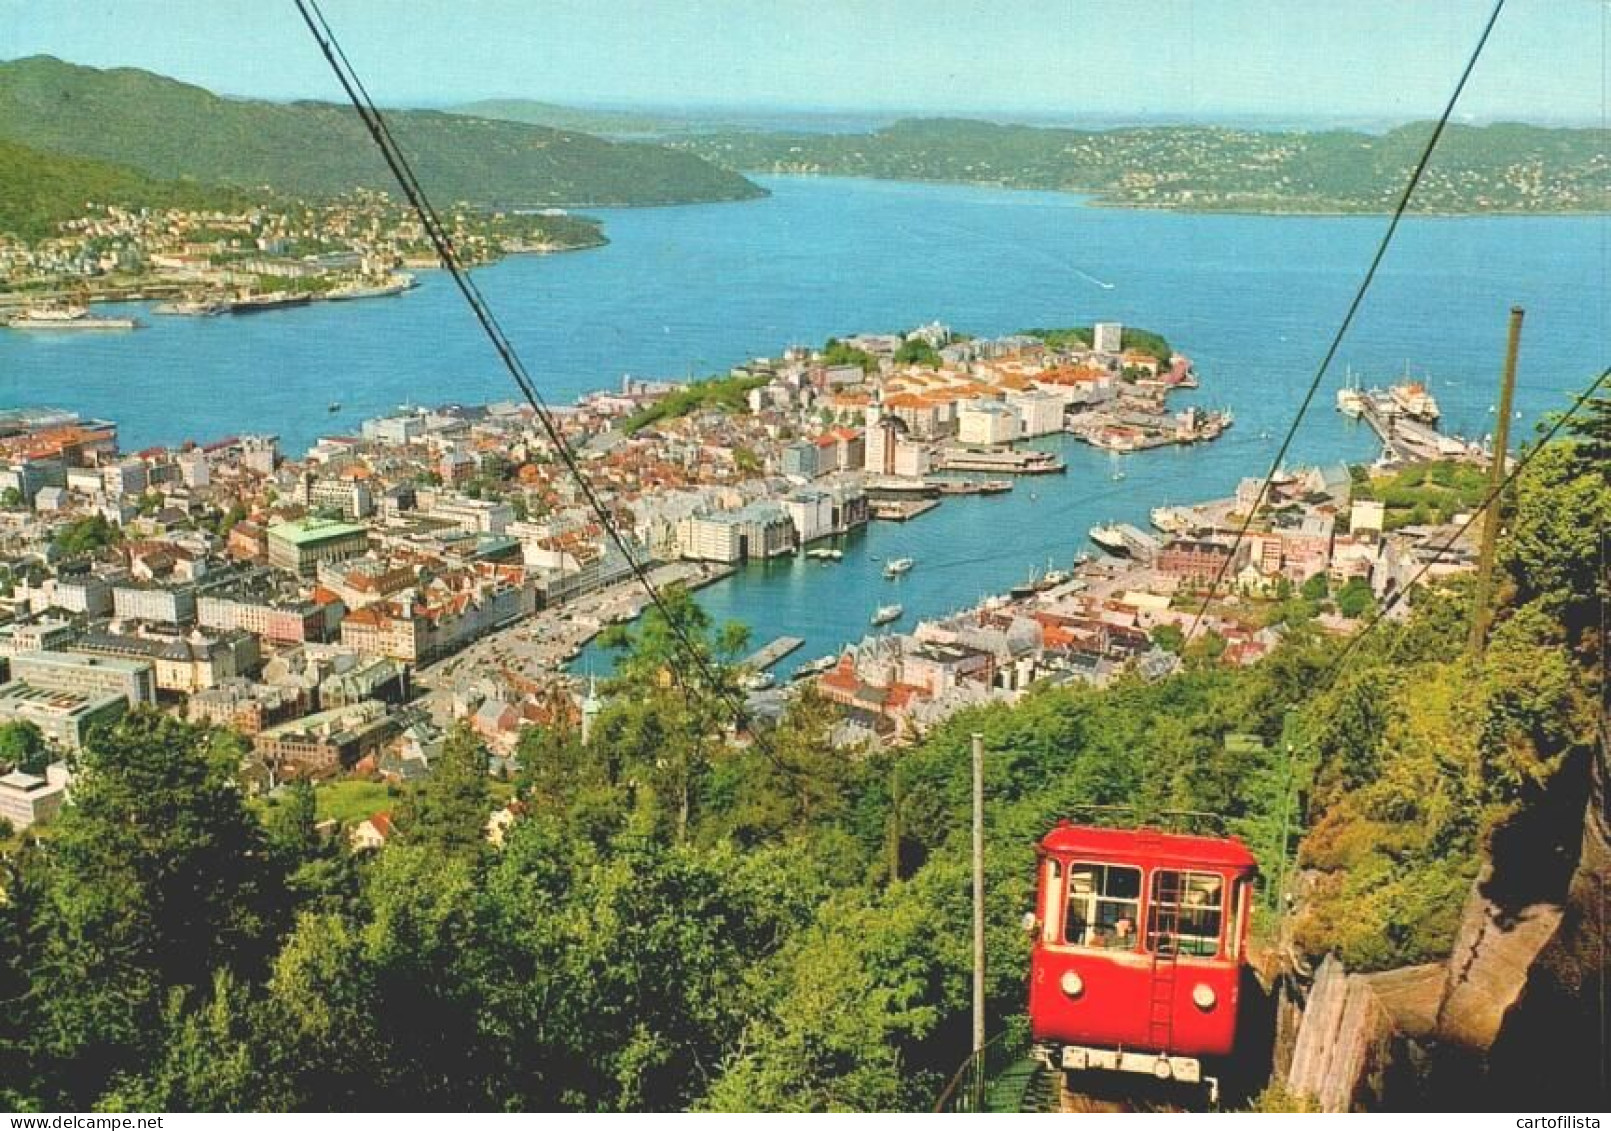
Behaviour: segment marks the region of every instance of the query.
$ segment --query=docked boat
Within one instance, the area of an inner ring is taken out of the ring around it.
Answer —
[[[1388,388],[1389,396],[1393,404],[1403,415],[1428,424],[1435,424],[1440,416],[1440,409],[1435,399],[1423,383],[1415,381],[1408,381]]]
[[[872,616],[871,623],[875,627],[891,623],[900,619],[904,614],[903,606],[899,604],[894,604],[879,607]]]
[[[1043,588],[1041,577],[1038,571],[1031,575],[1029,579],[1024,582],[1014,586],[1009,591],[1009,595],[1016,600],[1023,600],[1033,596]]]
[[[91,314],[86,306],[44,306],[28,308],[4,322],[9,328],[23,330],[78,331],[101,330],[133,330],[138,324],[135,319],[126,317],[104,317]]]
[[[900,576],[910,571],[915,563],[914,559],[904,557],[891,560],[885,566],[883,572],[885,577],[892,579]]]
[[[158,304],[151,309],[154,315],[175,316],[211,317],[223,313],[227,305],[219,300],[187,298]]]
[[[224,308],[224,312],[232,314],[247,314],[265,312],[310,304],[312,296],[307,294],[294,294],[282,291],[248,295],[229,301]]]
[[[1013,489],[1012,481],[1005,479],[991,479],[981,482],[978,493],[985,495],[998,494],[1009,492]]]
[[[743,678],[741,684],[744,689],[750,691],[762,691],[772,688],[775,683],[775,676],[769,671],[760,671],[748,675]]]
[[[384,297],[399,295],[417,286],[417,282],[412,275],[400,273],[379,281],[359,280],[338,286],[327,292],[324,297],[331,301],[345,301],[365,298]]]
[[[1363,415],[1366,405],[1365,394],[1357,388],[1351,387],[1345,387],[1338,390],[1336,396],[1336,406],[1338,411],[1352,419],[1358,419]]]
[[[1149,520],[1152,526],[1165,534],[1179,534],[1186,533],[1194,527],[1195,521],[1192,511],[1187,508],[1168,506],[1153,507],[1149,512]]]
[[[797,681],[810,678],[824,673],[832,669],[838,663],[838,656],[828,655],[801,664],[794,671],[791,678]]]
[[[1088,531],[1090,539],[1103,549],[1115,555],[1127,556],[1129,552],[1129,547],[1121,530],[1115,525],[1110,524],[1093,527]]]

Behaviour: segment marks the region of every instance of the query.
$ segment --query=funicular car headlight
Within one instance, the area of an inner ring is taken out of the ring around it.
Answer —
[[[1199,983],[1192,990],[1192,1001],[1200,1009],[1206,1011],[1211,1010],[1217,1002],[1217,996],[1214,991],[1209,985]]]
[[[1084,990],[1083,979],[1075,970],[1067,970],[1060,976],[1059,985],[1063,993],[1070,998],[1078,997]]]

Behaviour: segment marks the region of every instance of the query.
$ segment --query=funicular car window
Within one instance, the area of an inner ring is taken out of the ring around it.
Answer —
[[[1153,873],[1146,939],[1148,950],[1199,957],[1214,957],[1220,950],[1224,885],[1222,877],[1214,873],[1186,872],[1161,869]]]
[[[1135,867],[1074,862],[1068,865],[1068,893],[1064,926],[1064,942],[1069,945],[1134,949],[1141,888],[1141,870]]]

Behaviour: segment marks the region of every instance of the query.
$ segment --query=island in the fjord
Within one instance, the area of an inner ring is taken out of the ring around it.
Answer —
[[[1393,210],[1434,125],[1418,121],[1378,134],[1347,130],[1263,131],[1206,126],[1137,127],[1102,130],[1050,128],[962,119],[902,120],[874,133],[774,132],[734,131],[674,140],[670,143],[732,169],[753,173],[821,174],[918,181],[952,182],[1090,194],[1105,205],[1255,213],[1379,213]],[[1552,128],[1510,123],[1484,126],[1449,125],[1410,206],[1422,213],[1581,213],[1611,210],[1611,148],[1604,128]]]

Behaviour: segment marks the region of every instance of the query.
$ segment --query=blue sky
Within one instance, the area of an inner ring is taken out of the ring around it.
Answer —
[[[1431,116],[1442,106],[1492,0],[535,0],[324,0],[325,11],[376,98],[391,104],[440,104],[498,95],[587,103],[987,113],[1061,117],[1351,119],[1398,120]],[[335,98],[339,94],[288,0],[0,0],[0,58],[45,53],[96,66],[135,65],[229,93],[274,98]],[[1465,117],[1601,123],[1606,110],[1606,26],[1611,0],[1511,0],[1461,107]]]

